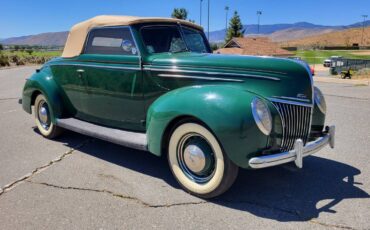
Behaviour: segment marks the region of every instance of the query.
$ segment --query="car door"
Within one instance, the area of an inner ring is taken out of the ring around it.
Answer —
[[[65,106],[66,112],[77,118],[81,116],[81,112],[84,110],[82,102],[84,98],[88,97],[84,80],[82,77],[82,73],[80,68],[74,60],[68,60],[70,61],[60,64],[61,63],[55,64],[51,64],[50,67],[53,76],[58,86],[60,86],[61,91],[64,102],[63,102]]]
[[[142,86],[142,72],[140,64],[140,57],[129,27],[105,27],[94,29],[90,31],[83,54],[79,56],[79,71],[83,72],[83,79],[86,86],[87,97],[83,97],[81,102],[83,106],[82,116],[84,120],[107,126],[124,129],[138,131],[145,131],[145,119]]]

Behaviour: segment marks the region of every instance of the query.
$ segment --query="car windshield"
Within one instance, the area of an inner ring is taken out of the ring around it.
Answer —
[[[182,37],[180,30],[180,27],[175,25],[170,25],[166,26],[150,26],[142,28],[141,32],[143,39],[145,45],[148,53],[160,53],[169,52],[173,53],[190,51],[200,53],[208,53],[209,51],[206,41],[203,35],[200,31],[193,29],[182,27],[183,35]]]

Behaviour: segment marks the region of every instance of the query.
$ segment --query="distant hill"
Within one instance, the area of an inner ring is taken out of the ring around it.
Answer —
[[[1,43],[8,45],[30,45],[51,46],[65,46],[63,45],[65,44],[68,34],[67,30],[62,32],[53,32],[45,33],[34,35],[25,36],[9,38],[2,40]]]
[[[308,36],[314,36],[352,28],[357,28],[362,27],[362,22],[357,23],[345,26],[332,26],[318,25],[306,22],[297,22],[299,23],[287,24],[283,24],[261,25],[259,35],[270,37],[273,41],[282,42],[304,38]],[[1,43],[11,45],[30,45],[53,46],[64,46],[68,34],[67,30],[63,32],[54,32],[18,37],[8,38],[1,40]],[[221,30],[210,32],[210,42],[223,42],[225,37],[225,29]],[[255,36],[258,32],[258,25],[254,24],[249,25],[244,25],[245,31],[245,36]],[[365,26],[370,26],[370,20],[365,22]]]
[[[354,43],[361,44],[362,36],[362,28],[354,28],[350,29],[342,30],[313,36],[309,36],[304,38],[293,40],[282,42],[281,43],[282,46],[352,46]],[[361,45],[370,46],[370,26],[365,28],[364,33],[364,44]]]
[[[267,35],[275,42],[284,42],[292,40],[300,39],[305,37],[319,35],[332,32],[334,31],[338,31],[337,29],[329,28],[325,29],[323,28],[303,29],[298,29],[292,28],[290,29],[280,30],[273,33]]]
[[[260,31],[258,35],[258,25],[254,24],[248,25],[244,25],[245,32],[245,36],[252,36],[259,35],[266,36],[270,37],[273,41],[277,41],[279,42],[283,41],[287,41],[304,37],[309,36],[317,35],[345,29],[362,27],[362,22],[360,22],[345,26],[332,26],[318,25],[310,23],[304,22],[297,22],[299,23],[287,24],[280,24],[264,25],[260,25]],[[224,40],[226,31],[225,29],[221,30],[210,32],[210,42],[221,42]],[[365,22],[365,26],[370,26],[370,20]]]

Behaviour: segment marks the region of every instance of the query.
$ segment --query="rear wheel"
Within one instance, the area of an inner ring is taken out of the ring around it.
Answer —
[[[58,136],[62,133],[62,128],[55,126],[51,121],[51,108],[48,103],[44,95],[40,94],[36,97],[35,101],[34,106],[35,124],[36,123],[38,129],[43,136],[50,139],[56,138]]]
[[[185,123],[178,126],[173,132],[170,138],[168,149],[168,157],[169,165],[173,174],[181,186],[190,193],[203,198],[211,198],[219,195],[226,191],[234,182],[238,173],[238,167],[224,154],[220,145],[215,137],[208,129],[201,125],[196,123]]]

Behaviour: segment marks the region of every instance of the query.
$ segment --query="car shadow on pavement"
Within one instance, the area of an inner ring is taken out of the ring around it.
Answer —
[[[240,170],[238,178],[230,190],[221,196],[216,203],[232,208],[249,212],[257,216],[282,221],[304,221],[318,217],[321,212],[336,213],[334,206],[346,199],[366,198],[370,198],[369,194],[357,186],[362,185],[361,181],[356,181],[355,176],[361,174],[361,170],[346,164],[316,156],[310,156],[304,159],[304,165],[303,169],[298,169],[292,164],[258,170]],[[265,209],[275,210],[279,212],[270,212],[262,211],[261,206]]]
[[[346,164],[316,156],[305,157],[303,169],[297,169],[291,164],[258,170],[248,170],[240,169],[238,177],[233,186],[224,194],[219,197],[208,200],[213,203],[230,208],[248,212],[263,218],[273,219],[279,221],[305,221],[319,216],[321,212],[335,213],[335,205],[346,199],[365,198],[370,198],[369,194],[356,186],[361,185],[361,181],[356,181],[355,176],[361,174],[361,170]],[[135,171],[140,173],[161,179],[174,188],[180,188],[170,171],[165,157],[157,157],[147,152],[135,150],[92,138],[92,142],[78,149],[81,152],[106,161]],[[88,137],[78,134],[72,133],[71,137],[67,134],[57,140],[73,147],[76,138],[83,139]]]

